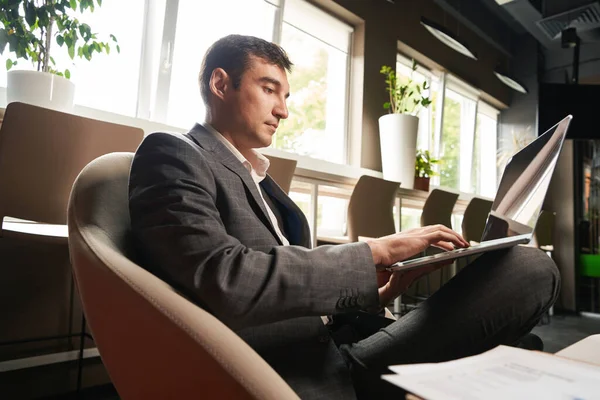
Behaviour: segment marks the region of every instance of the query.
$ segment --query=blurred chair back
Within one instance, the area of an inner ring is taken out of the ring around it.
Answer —
[[[285,193],[289,193],[297,162],[296,160],[282,158],[274,156],[268,155],[264,155],[269,159],[270,163],[269,168],[267,172],[271,177],[281,188]]]
[[[480,242],[485,228],[486,222],[492,206],[493,202],[489,200],[482,199],[474,196],[470,201],[465,210],[462,223],[462,234],[466,241],[475,241]]]
[[[72,278],[65,228],[63,236],[43,233],[35,234],[13,231],[3,222],[4,216],[50,224],[66,225],[67,205],[73,182],[85,165],[102,154],[118,151],[134,151],[144,137],[141,129],[95,120],[22,103],[11,103],[7,106],[0,130],[0,259],[0,314],[3,318],[0,333],[0,360],[11,359],[68,349],[66,339],[49,340],[50,337],[63,337],[78,330],[81,323],[80,305],[72,288]],[[64,231],[61,229],[48,229],[48,231]],[[40,224],[21,224],[35,227]]]
[[[68,210],[69,242],[75,278],[81,297],[84,311],[102,359],[121,398],[126,399],[183,398],[263,399],[298,399],[297,395],[261,357],[230,329],[209,313],[178,294],[173,288],[132,261],[128,199],[128,179],[133,153],[116,153],[103,156],[89,164],[81,173],[74,184]]]
[[[547,210],[542,210],[538,219],[534,232],[534,238],[536,243],[539,248],[545,251],[553,251],[553,247],[554,239],[553,241],[555,219],[556,215],[555,213]]]
[[[69,194],[74,180],[83,167],[90,161],[103,154],[119,151],[135,151],[143,137],[142,129],[87,118],[21,103],[10,103],[7,107],[0,131],[0,213],[0,223],[5,216],[52,224],[66,224],[66,211]]]
[[[353,190],[349,202],[347,214],[348,234],[350,241],[354,242],[358,241],[359,236],[376,238],[390,234],[395,233],[395,225],[394,221],[393,210],[396,194],[401,183],[386,180],[371,176],[363,175],[359,179]]]
[[[452,220],[452,212],[459,195],[455,193],[439,189],[433,189],[430,193],[424,205],[422,214],[421,215],[421,226],[440,224],[444,225],[449,228],[452,228],[451,218]]]

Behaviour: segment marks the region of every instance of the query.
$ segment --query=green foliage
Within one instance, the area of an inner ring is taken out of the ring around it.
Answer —
[[[273,139],[274,147],[285,150],[295,151],[300,153],[304,153],[303,142],[307,135],[325,132],[326,126],[327,84],[326,79],[327,75],[328,55],[324,49],[316,49],[314,53],[314,63],[310,66],[295,66],[293,72],[289,76],[289,82],[292,93],[287,104],[289,112],[289,119],[281,120],[279,128]],[[287,47],[292,49],[302,44],[302,38],[288,33],[287,37]],[[293,50],[288,55],[293,56]]]
[[[459,189],[460,185],[460,173],[459,169],[460,149],[461,104],[447,96],[444,101],[444,114],[442,143],[440,167],[440,185],[451,188]]]
[[[407,78],[397,76],[395,70],[391,67],[385,65],[381,67],[380,73],[386,76],[385,83],[388,85],[386,89],[389,95],[389,102],[384,103],[383,107],[391,113],[417,115],[421,107],[428,107],[431,103],[431,99],[424,94],[429,88],[426,80],[421,84],[413,80],[412,75]],[[412,72],[416,71],[417,65],[413,59]]]
[[[432,158],[428,150],[417,150],[416,160],[415,165],[415,176],[420,177],[430,177],[435,175],[436,173],[433,169],[433,165],[439,163],[439,160]]]
[[[93,12],[96,6],[100,7],[103,1],[97,0],[95,5],[93,0],[0,0],[0,21],[2,25],[0,29],[0,53],[3,53],[7,45],[10,52],[14,53],[16,60],[7,59],[5,69],[9,70],[21,59],[30,61],[38,71],[50,72],[70,79],[70,73],[68,69],[61,71],[53,69],[55,65],[54,59],[49,55],[53,38],[57,45],[66,49],[70,58],[74,59],[75,55],[90,61],[94,52],[110,54],[110,42],[115,45],[117,52],[121,52],[115,35],[110,35],[110,41],[100,41],[89,25],[79,21],[74,15],[77,10],[81,13],[88,11]]]

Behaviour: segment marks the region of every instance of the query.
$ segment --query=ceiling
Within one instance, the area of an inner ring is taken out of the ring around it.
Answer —
[[[507,55],[512,56],[519,41],[519,37],[523,35],[531,35],[546,49],[560,49],[560,33],[564,28],[575,27],[583,43],[600,42],[600,1],[596,0],[498,0],[502,5],[495,0],[433,0],[439,6],[487,41]]]

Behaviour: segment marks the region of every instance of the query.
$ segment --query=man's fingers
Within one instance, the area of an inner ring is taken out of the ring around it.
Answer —
[[[455,246],[451,243],[444,241],[439,241],[441,242],[433,243],[432,246],[435,247],[439,248],[443,250],[451,251],[455,249]]]
[[[465,247],[464,241],[455,234],[444,231],[435,231],[427,235],[429,243],[432,244],[441,242],[445,242],[452,243],[458,247]]]
[[[460,241],[461,245],[461,247],[468,247],[469,243],[460,235],[456,232],[442,224],[438,224],[436,225],[432,225],[425,227],[425,232],[431,233],[434,232],[439,232],[439,231],[447,233],[455,237]]]

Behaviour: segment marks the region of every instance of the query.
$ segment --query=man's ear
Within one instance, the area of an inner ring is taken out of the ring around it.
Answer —
[[[218,98],[223,99],[225,95],[231,84],[230,78],[226,71],[221,68],[215,68],[212,72],[209,84],[210,91]]]

